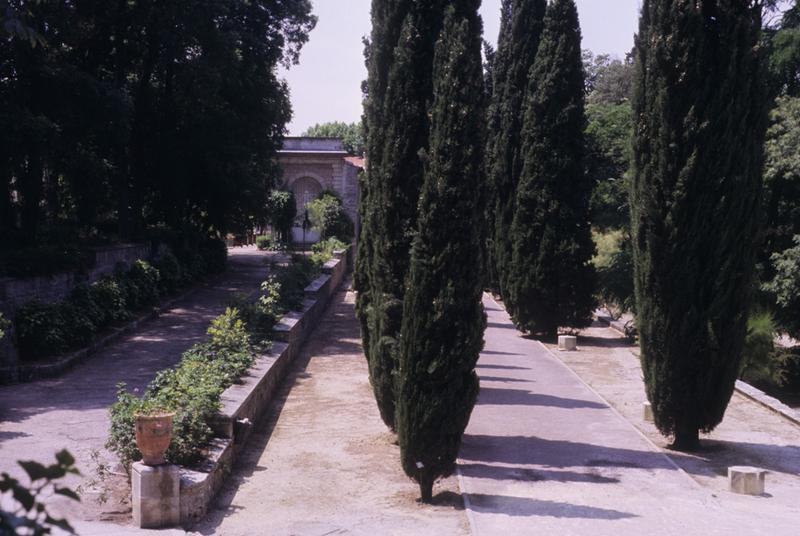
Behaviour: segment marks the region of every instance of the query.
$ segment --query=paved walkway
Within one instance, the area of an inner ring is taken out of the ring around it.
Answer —
[[[479,535],[520,534],[601,535],[797,534],[796,511],[772,511],[769,518],[760,517],[760,505],[767,499],[749,497],[735,502],[701,487],[590,388],[539,342],[522,337],[512,326],[506,313],[493,300],[485,299],[488,319],[486,346],[478,366],[482,390],[464,438],[461,453],[462,486],[468,497],[473,531]]]
[[[130,509],[126,494],[106,496],[105,488],[120,488],[96,478],[97,461],[115,466],[115,458],[104,449],[109,427],[108,408],[116,399],[116,385],[124,381],[129,389],[141,391],[160,369],[175,365],[184,350],[204,338],[209,321],[222,311],[234,293],[255,290],[265,277],[267,254],[250,247],[229,250],[229,269],[221,279],[190,294],[158,318],[144,324],[140,330],[117,341],[60,377],[29,383],[0,387],[0,470],[16,475],[24,474],[16,464],[17,459],[31,459],[44,462],[52,461],[55,451],[66,448],[75,455],[78,467],[87,479],[69,481],[74,486],[83,482],[84,496],[81,505],[70,504],[70,519],[99,520],[128,520]],[[120,479],[119,475],[105,475],[105,480]]]

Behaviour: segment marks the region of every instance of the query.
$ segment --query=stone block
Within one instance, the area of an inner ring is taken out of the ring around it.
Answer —
[[[559,335],[558,338],[558,349],[562,351],[573,351],[577,350],[577,337],[569,335]]]
[[[765,481],[766,471],[758,468],[745,466],[733,466],[728,468],[728,474],[730,487],[730,491],[741,494],[752,495],[763,495],[765,491]]]
[[[168,464],[157,466],[147,466],[140,462],[136,462],[132,466],[131,476],[132,486],[132,504],[134,524],[140,528],[163,528],[177,526],[180,522],[180,472],[177,466]]]
[[[646,422],[654,422],[654,418],[651,403],[647,402],[643,402],[643,417]]]

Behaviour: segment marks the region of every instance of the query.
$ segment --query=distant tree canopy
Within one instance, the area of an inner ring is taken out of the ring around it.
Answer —
[[[344,147],[349,154],[362,157],[365,153],[365,139],[363,130],[363,126],[361,122],[348,123],[340,122],[327,122],[329,123],[316,124],[305,131],[301,136],[314,137],[327,137],[342,138]]]
[[[585,85],[588,104],[618,104],[630,100],[633,84],[633,57],[628,53],[623,61],[606,54],[595,55],[590,50],[583,50],[583,63],[585,75]]]
[[[70,227],[77,233],[95,234],[98,229],[127,238],[139,236],[148,225],[187,226],[220,232],[241,226],[264,213],[264,200],[278,173],[273,156],[280,146],[291,112],[287,85],[276,77],[276,64],[293,64],[315,23],[310,1],[276,2],[271,0],[202,2],[198,0],[108,3],[92,0],[69,2],[0,2],[22,18],[3,20],[0,48],[0,235],[16,244],[42,243],[52,229]],[[27,33],[20,39],[22,24],[43,38],[44,46],[32,46]]]

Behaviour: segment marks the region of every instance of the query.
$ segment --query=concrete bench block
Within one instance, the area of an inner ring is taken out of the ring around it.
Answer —
[[[654,422],[653,412],[651,403],[647,402],[643,402],[643,417],[646,422]]]
[[[728,474],[730,487],[730,491],[741,494],[752,495],[763,495],[765,491],[765,481],[766,471],[758,468],[745,466],[734,466],[728,468]]]
[[[558,338],[558,346],[559,350],[564,351],[573,351],[577,350],[577,337],[569,335],[559,335]]]
[[[132,505],[134,524],[141,528],[163,528],[177,526],[180,522],[180,472],[177,466],[168,464],[157,466],[148,466],[136,461],[132,466],[131,476],[132,484]]]

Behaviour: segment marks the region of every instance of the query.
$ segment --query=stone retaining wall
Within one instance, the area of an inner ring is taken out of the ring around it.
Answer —
[[[337,257],[325,264],[322,275],[308,285],[302,311],[288,313],[274,327],[274,340],[270,353],[259,357],[255,363],[241,381],[227,389],[221,396],[221,409],[212,427],[218,437],[209,450],[209,456],[199,467],[189,468],[180,467],[180,516],[182,525],[188,525],[201,519],[206,515],[209,506],[223,484],[232,464],[249,437],[253,424],[264,416],[280,383],[284,378],[291,363],[297,356],[343,281],[350,265],[351,248],[338,253]]]
[[[86,274],[66,273],[55,274],[51,276],[40,276],[28,278],[0,278],[0,310],[10,315],[20,306],[27,302],[34,300],[45,302],[54,302],[65,298],[76,284],[84,281],[93,282],[98,280],[105,275],[112,274],[118,262],[128,266],[139,259],[146,259],[150,257],[151,251],[150,244],[127,244],[98,248],[94,248],[91,252],[92,267]]]

